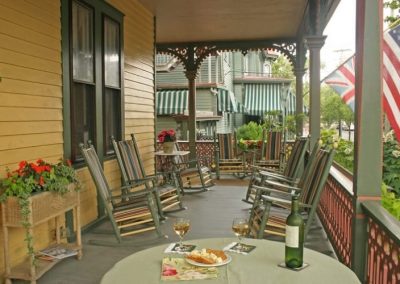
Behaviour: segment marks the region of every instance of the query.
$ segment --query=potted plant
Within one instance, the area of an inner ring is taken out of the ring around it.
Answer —
[[[162,142],[163,147],[163,151],[166,153],[172,153],[174,149],[174,144],[176,140],[176,134],[174,130],[172,129],[168,130],[165,130],[161,131],[158,135],[158,139],[161,144]]]
[[[35,162],[20,161],[18,168],[13,171],[7,170],[7,177],[1,183],[0,202],[4,203],[3,218],[6,224],[10,225],[14,224],[25,228],[28,253],[34,264],[35,261],[32,236],[29,229],[34,225],[49,216],[56,215],[64,207],[76,201],[76,192],[80,187],[74,170],[71,165],[70,161],[61,161],[56,164],[51,164],[40,159]]]

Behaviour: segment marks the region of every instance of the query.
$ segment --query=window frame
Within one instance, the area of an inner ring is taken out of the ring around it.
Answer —
[[[120,52],[120,101],[121,105],[120,110],[120,137],[116,137],[118,140],[124,137],[124,75],[123,71],[124,61],[124,20],[123,22],[124,14],[119,11],[105,1],[93,0],[61,0],[62,48],[62,72],[63,85],[62,89],[63,93],[63,124],[64,158],[70,159],[72,151],[71,129],[72,125],[71,120],[71,95],[72,85],[74,81],[72,77],[72,61],[71,44],[72,22],[72,3],[76,2],[93,9],[93,15],[94,39],[93,43],[94,53],[94,73],[95,95],[95,144],[97,149],[97,153],[101,162],[107,159],[113,159],[114,155],[105,156],[104,151],[104,134],[105,132],[103,119],[105,87],[104,78],[104,52],[103,48],[104,40],[104,17],[106,16],[119,24]],[[85,166],[83,162],[78,162],[73,164],[77,168]]]

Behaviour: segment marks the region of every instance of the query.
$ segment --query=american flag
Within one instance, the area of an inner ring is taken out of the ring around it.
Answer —
[[[333,72],[324,79],[323,80],[326,84],[333,88],[341,97],[344,102],[350,106],[354,112],[354,107],[355,91],[354,87],[355,81],[355,73],[354,69],[355,63],[355,57],[354,55],[347,60],[341,65]]]
[[[384,33],[383,40],[383,69],[382,73],[383,77],[383,108],[394,131],[398,141],[400,141],[400,24],[394,28]],[[355,63],[355,56],[352,56],[323,80],[327,84],[333,88],[341,97],[343,101],[351,107],[354,112],[354,100],[355,92],[354,88],[355,80],[355,73],[354,69]]]
[[[384,33],[383,39],[383,69],[382,73],[383,77],[383,107],[390,123],[394,131],[398,141],[400,141],[400,25],[397,25],[396,27]]]

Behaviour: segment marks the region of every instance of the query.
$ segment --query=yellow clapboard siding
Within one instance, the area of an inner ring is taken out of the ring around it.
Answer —
[[[0,34],[0,48],[2,48],[15,51],[16,52],[41,58],[54,61],[55,62],[61,62],[61,52],[56,50],[34,44],[34,43],[27,42],[22,39],[18,39],[4,34]]]
[[[125,111],[129,111],[146,112],[150,112],[154,111],[154,106],[152,105],[147,105],[131,104],[127,104],[129,103],[125,104]]]
[[[60,50],[61,46],[59,41],[55,37],[50,37],[45,34],[31,30],[29,27],[23,27],[18,24],[20,23],[12,23],[8,21],[4,20],[0,18],[0,33],[24,40],[31,43],[46,47],[50,49],[56,50]]]
[[[62,120],[62,113],[60,110],[48,109],[23,108],[11,107],[4,107],[0,106],[0,121],[42,121],[47,120],[51,121],[58,120]]]
[[[139,74],[133,74],[126,72],[125,73],[125,80],[134,81],[143,84],[147,86],[149,86],[153,87],[154,85],[154,83],[152,79],[148,79],[142,76],[141,75],[145,75],[141,73],[139,76]],[[144,71],[143,73],[145,73]]]
[[[46,145],[35,147],[17,149],[2,151],[0,151],[0,161],[1,165],[6,165],[15,163],[16,164],[23,160],[34,160],[38,158],[42,158],[51,156],[60,157],[60,159],[63,155],[63,144],[55,144],[53,145]]]
[[[145,91],[136,89],[129,88],[125,88],[125,96],[135,97],[151,99],[154,100],[154,90],[150,92],[149,91]]]
[[[9,136],[0,136],[0,151],[5,150],[23,148],[39,146],[46,145],[59,144],[63,144],[63,138],[62,133],[45,133],[41,134],[31,134],[27,135]]]
[[[151,93],[154,93],[154,89],[153,86],[150,86],[139,83],[135,81],[133,81],[125,80],[125,84],[126,88],[136,89]]]
[[[149,105],[154,106],[154,99],[152,98],[144,98],[138,97],[126,96],[125,99],[125,103],[134,103],[144,105]]]
[[[152,119],[138,119],[134,120],[128,120],[125,122],[125,126],[128,127],[143,126],[147,126],[151,129],[155,129],[154,128],[155,121]]]
[[[61,86],[56,86],[37,83],[10,79],[6,78],[3,78],[0,84],[0,92],[9,93],[17,93],[22,94],[39,95],[44,96],[61,97]]]
[[[24,13],[34,18],[42,21],[46,23],[51,26],[59,28],[60,11],[60,5],[61,1],[53,1],[54,5],[48,5],[48,3],[44,6],[43,0],[37,1],[29,1],[23,0],[25,1],[14,1],[19,3],[14,4],[12,8],[16,9],[20,11],[24,11]]]
[[[10,50],[0,48],[0,62],[22,67],[27,67],[33,69],[45,71],[61,75],[61,63],[40,58],[29,55],[27,55]]]
[[[8,64],[0,63],[0,73],[3,79],[11,79],[38,83],[59,86],[61,86],[61,75],[32,69]]]
[[[152,65],[143,64],[136,58],[134,58],[130,56],[126,56],[125,59],[125,70],[128,72],[135,72],[135,70],[144,71],[153,76],[154,71]]]
[[[61,1],[47,0],[39,0],[41,1],[33,0],[23,0],[33,5],[49,12],[50,13],[56,12],[54,11],[56,10],[60,10],[60,5]]]
[[[154,79],[152,70],[149,72],[150,71],[145,69],[147,68],[142,69],[131,65],[127,65],[127,64],[125,65],[130,67],[128,68],[126,68],[125,71],[125,77],[127,73],[130,74],[135,74],[144,78],[152,81],[153,83]]]
[[[1,135],[14,135],[31,134],[47,132],[62,132],[63,130],[62,121],[39,121],[35,122],[27,121],[22,122],[0,122],[0,131]]]
[[[138,112],[126,112],[125,114],[125,118],[128,119],[147,118],[153,118],[154,120],[154,113]]]
[[[135,127],[126,127],[126,133],[136,133],[134,134],[143,133],[148,133],[149,127],[150,126],[137,126]]]
[[[59,38],[60,24],[59,17],[50,25],[44,21],[45,17],[35,16],[34,11],[30,11],[28,6],[23,4],[22,1],[18,1],[0,0],[0,10],[2,11],[1,16],[4,19],[11,22],[15,22],[21,25],[21,26],[28,27],[34,31],[41,32],[55,38]],[[54,14],[59,15],[60,11],[54,8]],[[16,6],[14,5],[19,5],[20,10],[16,10]]]
[[[62,109],[62,98],[49,97],[26,95],[22,94],[0,93],[0,103],[3,107],[7,106],[12,107],[26,107],[39,108],[43,108]]]

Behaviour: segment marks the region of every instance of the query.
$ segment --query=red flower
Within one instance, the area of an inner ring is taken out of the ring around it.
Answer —
[[[44,168],[45,171],[50,172],[51,170],[51,166],[49,165],[45,165]]]
[[[161,143],[166,142],[172,142],[176,140],[176,134],[174,130],[172,129],[168,130],[165,130],[161,131],[158,135],[158,139]]]
[[[21,161],[19,164],[19,169],[20,169],[24,168],[27,164],[27,162],[25,161]]]
[[[72,164],[71,160],[68,159],[67,158],[66,163],[70,168],[72,165]]]
[[[38,159],[36,162],[38,165],[45,163],[44,162],[42,159]]]

